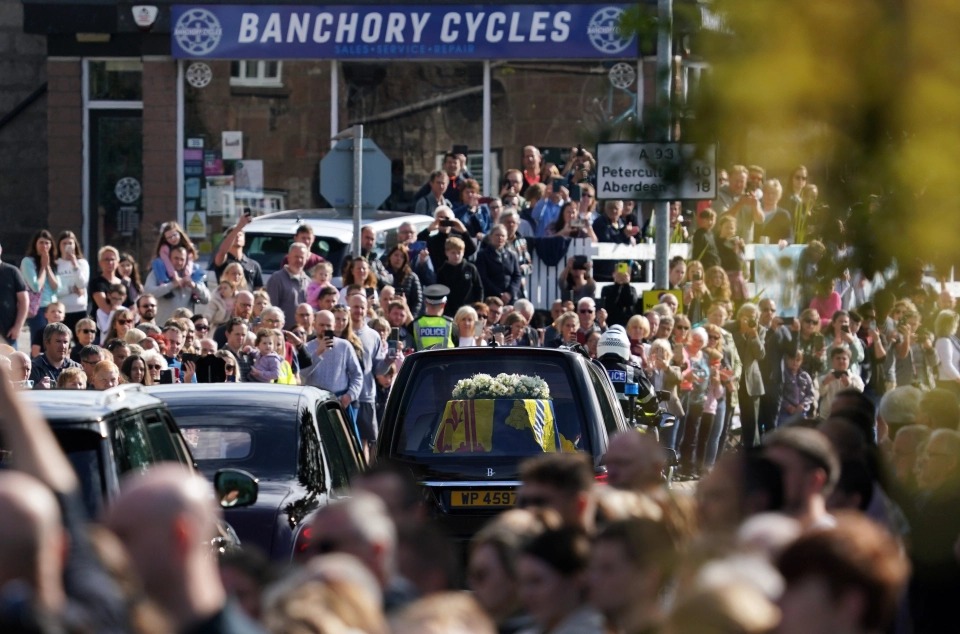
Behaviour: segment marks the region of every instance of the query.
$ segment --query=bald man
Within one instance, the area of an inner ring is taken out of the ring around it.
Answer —
[[[24,583],[32,592],[40,611],[49,615],[59,615],[66,607],[66,596],[62,582],[63,568],[61,556],[67,545],[66,533],[62,525],[58,503],[53,493],[36,478],[14,471],[0,472],[0,527],[0,589],[14,582]]]
[[[244,320],[249,323],[253,313],[254,303],[254,298],[252,293],[248,291],[240,291],[236,293],[234,300],[234,308],[231,317],[237,317]],[[223,348],[227,342],[227,337],[226,322],[216,328],[213,335],[213,339],[217,344],[219,348]]]
[[[4,448],[10,451],[9,470],[0,471],[0,566],[0,592],[8,599],[20,594],[25,599],[24,612],[33,606],[52,628],[71,624],[84,631],[109,632],[129,631],[125,601],[112,578],[108,575],[95,555],[89,541],[79,483],[71,465],[46,422],[35,407],[19,399],[6,368],[0,366],[0,432],[4,440]],[[2,621],[12,614],[0,609],[0,631],[20,631]],[[13,589],[12,583],[20,583],[26,591]],[[62,616],[70,613],[69,623]]]
[[[125,479],[119,495],[107,510],[105,523],[123,542],[150,598],[166,611],[177,632],[214,632],[251,633],[260,631],[237,607],[227,601],[227,595],[220,579],[216,557],[212,556],[210,541],[216,534],[220,510],[215,503],[210,485],[201,477],[185,470],[181,465],[171,463],[158,466],[144,473],[136,473]]]

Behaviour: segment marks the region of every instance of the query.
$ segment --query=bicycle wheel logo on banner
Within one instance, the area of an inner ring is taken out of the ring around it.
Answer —
[[[624,51],[633,43],[635,37],[632,33],[625,37],[621,32],[620,23],[625,10],[618,7],[605,7],[594,13],[589,22],[587,32],[590,43],[599,51],[608,55],[614,55]]]
[[[219,21],[215,15],[206,9],[198,8],[193,8],[184,13],[177,22],[174,28],[174,37],[180,48],[190,55],[199,56],[204,56],[214,51],[220,42],[223,30]]]

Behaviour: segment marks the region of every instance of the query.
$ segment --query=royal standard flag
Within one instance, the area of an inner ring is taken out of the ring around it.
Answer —
[[[468,452],[473,453],[497,453],[506,455],[564,451],[575,451],[573,444],[565,441],[556,430],[556,421],[552,401],[544,399],[472,399],[448,401],[439,426],[434,438],[434,453]]]

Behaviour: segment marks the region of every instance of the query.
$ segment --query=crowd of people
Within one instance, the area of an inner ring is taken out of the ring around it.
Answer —
[[[960,523],[955,512],[960,481],[959,406],[912,397],[912,387],[900,387],[885,395],[878,410],[858,392],[841,392],[822,424],[785,426],[765,436],[761,448],[722,456],[693,494],[665,486],[666,453],[653,436],[627,430],[610,438],[605,481],[597,481],[594,465],[583,453],[551,453],[523,462],[515,506],[491,519],[460,553],[431,520],[417,484],[403,467],[380,462],[353,480],[350,493],[321,508],[310,518],[309,539],[291,564],[278,568],[251,550],[212,550],[220,514],[210,484],[177,464],[129,474],[96,524],[84,516],[77,477],[40,414],[18,396],[9,370],[0,365],[0,431],[9,454],[0,481],[0,624],[4,632],[290,632],[599,634],[660,632],[669,634],[797,632],[807,634],[950,631],[953,598],[960,582]],[[899,428],[892,449],[873,440],[870,431]]]
[[[29,417],[10,389],[108,389],[122,383],[257,382],[312,385],[332,391],[348,411],[366,453],[375,444],[384,401],[406,353],[435,346],[579,346],[593,358],[605,333],[624,332],[630,363],[646,374],[679,422],[654,441],[633,431],[610,440],[607,484],[596,484],[592,468],[571,455],[547,456],[526,466],[517,506],[475,536],[465,574],[473,599],[457,594],[456,557],[424,520],[415,486],[386,464],[361,477],[356,496],[319,513],[312,530],[319,557],[267,587],[270,574],[253,554],[231,553],[218,572],[191,562],[158,562],[168,551],[126,543],[157,618],[172,618],[181,632],[214,614],[233,619],[222,589],[255,588],[260,599],[242,602],[249,617],[271,631],[388,631],[392,631],[669,632],[816,632],[941,631],[960,581],[960,523],[952,519],[960,491],[960,317],[947,287],[931,288],[919,263],[901,263],[897,275],[869,296],[849,237],[869,224],[870,207],[841,212],[821,206],[805,167],[793,170],[788,191],[756,165],[721,171],[718,198],[687,213],[678,202],[670,207],[671,240],[691,242],[691,259],[673,258],[655,305],[647,309],[633,287],[633,263],[596,262],[564,254],[570,238],[630,244],[654,234],[653,223],[628,201],[596,201],[593,155],[578,147],[564,166],[545,164],[536,148],[527,147],[521,169],[507,170],[500,195],[486,201],[458,155],[450,153],[419,194],[414,211],[434,218],[419,234],[406,222],[388,253],[375,253],[376,235],[364,226],[360,250],[335,266],[311,251],[315,235],[306,223],[297,230],[281,269],[265,281],[258,263],[244,254],[246,215],[226,231],[207,272],[199,266],[197,249],[176,221],[163,225],[145,280],[135,257],[104,245],[91,268],[75,233],[40,231],[32,238],[20,267],[0,267],[0,329],[10,343],[0,356],[5,408]],[[749,297],[745,243],[806,244],[797,274],[800,304],[786,312],[769,297]],[[215,513],[201,502],[206,485],[160,473],[130,483],[126,511],[137,510],[138,499],[165,499],[158,525],[188,517],[192,532],[206,529]],[[28,525],[52,529],[56,508],[72,539],[79,528],[64,497],[76,483],[27,461],[22,468],[56,496]],[[532,304],[527,287],[533,251],[564,264],[559,297],[550,307]],[[663,487],[666,450],[679,456],[680,478],[700,478],[695,501]],[[112,510],[106,521],[122,541],[135,539],[137,514]],[[65,591],[40,586],[34,591],[57,599],[41,606],[60,614]],[[0,481],[0,504],[28,504]],[[30,352],[14,345],[23,327],[30,331]],[[177,583],[194,590],[201,581],[212,589],[185,598]],[[351,552],[365,565],[332,557],[331,551]]]

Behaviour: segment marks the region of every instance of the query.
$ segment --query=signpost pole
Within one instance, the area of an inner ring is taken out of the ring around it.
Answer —
[[[672,47],[672,0],[658,0],[658,18],[659,28],[657,50],[657,63],[659,86],[656,103],[664,114],[665,128],[664,140],[671,141],[671,125],[672,117],[668,115],[670,109],[672,76],[671,69]],[[655,255],[654,278],[656,287],[666,289],[668,285],[668,270],[670,231],[669,213],[670,201],[658,201],[655,205]]]
[[[484,197],[493,195],[491,187],[492,181],[490,154],[491,150],[491,121],[492,117],[491,106],[491,64],[489,60],[484,60],[483,64],[482,131],[482,157],[483,185],[482,189]]]
[[[336,137],[340,128],[339,127],[339,62],[336,60],[330,60],[330,125],[331,147],[336,144]]]
[[[361,254],[361,226],[362,204],[362,180],[363,148],[363,124],[356,124],[354,127],[353,150],[353,222],[354,228],[353,243],[352,247],[354,256],[358,258]]]

